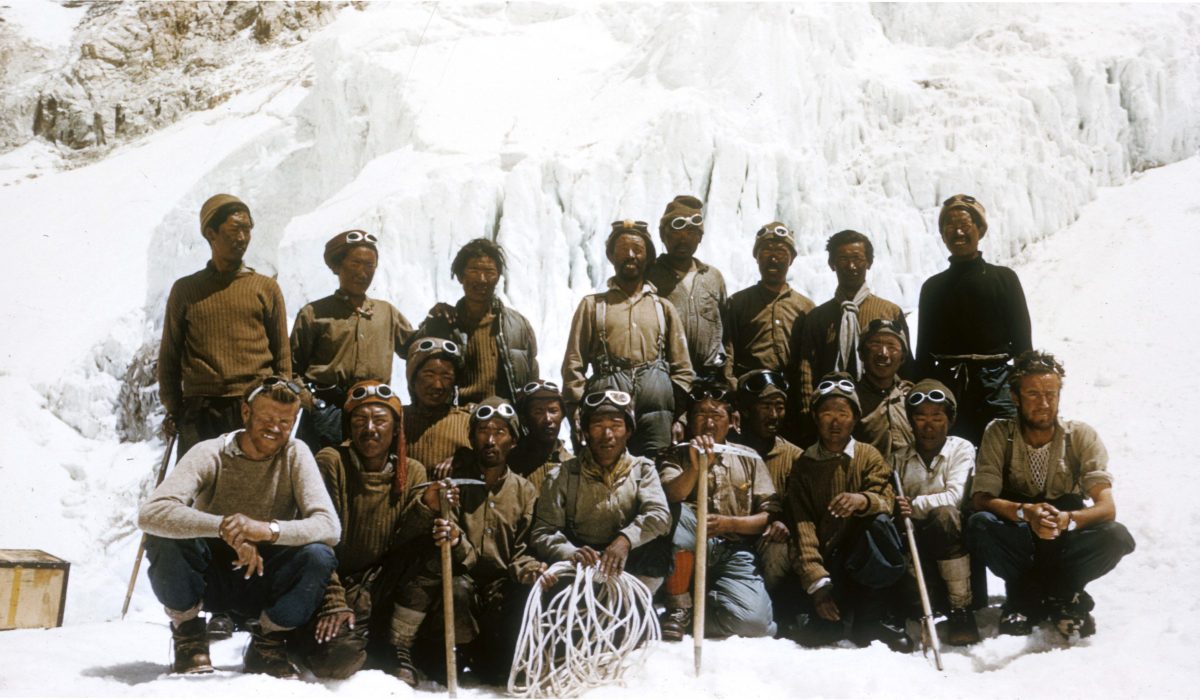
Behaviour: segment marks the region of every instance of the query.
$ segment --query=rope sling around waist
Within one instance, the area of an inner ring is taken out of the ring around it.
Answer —
[[[527,602],[507,688],[509,694],[516,697],[577,697],[588,689],[619,682],[629,669],[643,664],[649,648],[662,637],[649,589],[635,577],[625,571],[615,578],[601,576],[597,567],[562,561],[552,565],[546,573],[559,577],[559,582],[549,600],[539,584],[534,585]],[[570,585],[562,586],[570,578]]]

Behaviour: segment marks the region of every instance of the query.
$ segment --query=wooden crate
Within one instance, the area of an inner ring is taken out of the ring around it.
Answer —
[[[62,626],[70,563],[39,550],[0,550],[0,630],[19,628],[43,628]]]

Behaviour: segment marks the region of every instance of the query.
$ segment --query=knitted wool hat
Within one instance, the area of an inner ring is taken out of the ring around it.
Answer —
[[[338,233],[325,244],[323,258],[326,265],[336,274],[337,268],[352,248],[361,246],[374,250],[378,257],[379,252],[377,246],[377,237],[362,230],[355,229]]]
[[[948,214],[955,209],[961,209],[967,211],[971,216],[980,232],[981,237],[987,230],[986,212],[982,204],[973,197],[965,194],[956,194],[945,200],[938,219],[938,226],[940,230]]]
[[[453,365],[457,374],[461,372],[464,366],[461,347],[452,341],[431,337],[426,337],[411,341],[408,350],[406,364],[406,379],[410,394],[413,392],[414,378],[423,365],[431,359],[438,358],[449,360]]]
[[[561,389],[553,382],[538,379],[529,383],[517,390],[516,404],[519,414],[524,414],[528,409],[529,402],[534,399],[557,399],[562,405],[563,399]]]
[[[860,404],[851,375],[844,372],[833,372],[822,377],[820,381],[815,384],[811,401],[812,413],[815,418],[821,403],[827,399],[838,397],[847,399],[851,404],[857,417],[861,417],[862,413]]]
[[[756,234],[752,254],[756,257],[761,247],[769,242],[776,241],[785,243],[791,251],[793,256],[797,255],[797,249],[794,232],[780,221],[773,221],[761,227]]]
[[[703,203],[698,198],[688,195],[678,195],[666,207],[663,214],[660,218],[659,226],[660,236],[671,227],[671,221],[677,217],[689,218],[702,212]],[[703,235],[703,223],[699,227]]]
[[[789,386],[787,381],[780,373],[765,369],[758,369],[745,373],[737,379],[737,390],[739,397],[743,402],[754,401],[776,395],[782,396],[786,399]]]
[[[647,260],[653,260],[656,256],[656,251],[654,243],[649,234],[646,222],[626,219],[612,222],[612,229],[606,241],[606,254],[611,257],[617,239],[624,234],[632,234],[641,238],[645,243],[647,250]]]
[[[860,332],[858,348],[861,355],[866,352],[866,343],[869,338],[882,333],[896,336],[900,341],[903,349],[907,352],[908,344],[907,338],[902,328],[895,321],[888,319],[874,319]]]
[[[392,410],[397,428],[393,448],[396,459],[396,469],[391,491],[393,495],[403,496],[408,472],[406,444],[403,426],[403,407],[399,398],[387,384],[374,380],[365,380],[353,385],[347,395],[347,400],[343,408],[344,420],[346,425],[345,434],[349,436],[350,417],[354,410],[365,405],[380,405]]]
[[[222,206],[229,204],[239,204],[246,206],[244,202],[235,196],[227,194],[218,194],[211,197],[203,203],[200,212],[200,230],[203,235],[213,217]],[[247,215],[250,217],[252,225],[254,221],[247,205]]]
[[[475,428],[481,422],[497,416],[506,422],[514,440],[519,440],[521,434],[519,417],[514,406],[506,400],[497,396],[491,396],[476,404],[472,410],[469,420],[469,430],[473,436]]]
[[[957,403],[953,392],[941,382],[934,379],[923,379],[915,384],[906,395],[905,410],[911,424],[914,407],[922,403],[929,402],[944,406],[949,419],[952,424],[957,412]],[[944,397],[943,401],[938,401],[928,395],[933,392],[941,392]],[[917,400],[917,404],[910,404],[909,400]]]
[[[625,420],[629,433],[632,434],[636,428],[636,420],[632,398],[626,392],[598,390],[590,393],[585,396],[579,406],[580,416],[580,423],[585,433],[588,428],[591,418],[598,415],[607,414],[619,415]],[[623,405],[609,395],[624,395],[625,402]]]

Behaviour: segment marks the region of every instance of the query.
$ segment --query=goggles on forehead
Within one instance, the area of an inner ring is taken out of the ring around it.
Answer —
[[[353,230],[345,233],[345,241],[348,243],[355,243],[364,242],[372,244],[376,244],[378,240],[377,236],[360,230]]]
[[[420,341],[416,346],[416,350],[420,352],[427,352],[436,348],[455,356],[461,355],[459,345],[450,340],[435,338],[427,338]]]
[[[916,406],[926,401],[937,403],[944,403],[948,398],[945,392],[936,389],[928,392],[914,392],[910,393],[906,400],[909,406]]]
[[[711,399],[719,401],[726,401],[729,393],[727,390],[719,387],[694,387],[687,394],[695,403],[707,399]]]
[[[471,417],[478,421],[483,421],[488,420],[497,415],[504,419],[513,418],[516,414],[516,410],[510,405],[505,403],[498,406],[486,405],[477,406]]]
[[[702,215],[698,213],[688,217],[678,216],[672,219],[670,223],[671,228],[675,230],[681,230],[689,226],[699,227],[703,225],[704,219]]]
[[[777,226],[770,228],[764,227],[756,233],[756,238],[762,239],[771,237],[786,238],[791,236],[791,232],[786,226]]]
[[[789,384],[783,376],[775,372],[763,370],[745,379],[741,386],[743,390],[756,395],[762,393],[769,386],[775,386],[786,393],[789,389]]]
[[[816,389],[819,394],[823,395],[828,394],[836,389],[839,389],[847,393],[855,393],[855,386],[851,381],[844,380],[829,380],[821,382]]]
[[[954,203],[963,203],[974,204],[978,201],[974,197],[967,195],[955,195],[948,198],[943,202],[943,206],[948,206]]]
[[[265,390],[281,385],[295,396],[300,397],[302,391],[300,386],[288,380],[279,377],[271,376],[262,380],[261,384],[250,393],[246,400],[247,404],[252,403],[257,396]]]
[[[627,406],[631,403],[632,399],[628,393],[617,390],[606,390],[602,392],[595,392],[586,396],[583,401],[585,405],[593,408],[605,403],[609,403],[621,407]]]
[[[536,380],[528,383],[521,388],[521,393],[525,395],[529,395],[541,389],[546,389],[553,392],[560,393],[560,387],[555,383],[551,381],[540,380]]]
[[[648,225],[645,221],[635,220],[619,220],[611,223],[611,226],[616,230],[635,230],[644,232],[648,232]]]
[[[385,384],[369,385],[355,387],[351,393],[350,398],[357,401],[362,400],[373,395],[385,400],[394,397],[395,393],[389,385]]]

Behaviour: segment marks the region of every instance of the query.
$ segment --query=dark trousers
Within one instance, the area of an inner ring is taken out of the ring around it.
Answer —
[[[331,402],[324,402],[322,406],[303,411],[297,429],[297,438],[304,442],[314,454],[325,447],[338,446],[343,442],[343,411],[340,404],[335,404]]]
[[[616,389],[630,394],[633,399],[636,422],[636,429],[628,444],[628,450],[632,455],[654,458],[659,450],[672,444],[671,428],[674,421],[675,391],[666,361],[660,358],[655,361],[631,368],[616,369],[607,374],[598,374],[589,379],[584,393],[608,389]]]
[[[1016,416],[1016,407],[1012,400],[1008,385],[1009,365],[1004,362],[994,362],[984,363],[971,361],[951,362],[938,362],[933,376],[953,390],[958,403],[957,415],[949,434],[965,438],[978,448],[984,431],[990,421],[997,418],[1010,418]]]
[[[1035,537],[1027,524],[1007,521],[989,512],[977,512],[968,520],[968,541],[973,557],[980,558],[994,574],[1006,582],[1006,606],[1028,615],[1036,612],[1045,597],[1069,599],[1076,593],[1081,592],[1087,584],[1111,571],[1124,556],[1134,551],[1135,542],[1128,530],[1118,522],[1108,522],[1064,533],[1054,540],[1045,540]]]
[[[148,574],[156,597],[168,610],[187,611],[202,601],[204,609],[213,612],[233,612],[248,618],[257,618],[262,611],[278,627],[293,628],[302,625],[311,618],[321,601],[331,573],[336,568],[336,558],[331,548],[324,544],[314,543],[296,547],[269,545],[259,546],[264,562],[264,574],[246,579],[243,570],[233,570],[232,564],[236,557],[233,549],[220,539],[172,539],[148,536],[146,551],[150,563]]]
[[[177,421],[177,460],[181,458],[197,443],[243,428],[240,397],[214,397],[196,396],[185,398],[182,412]]]

